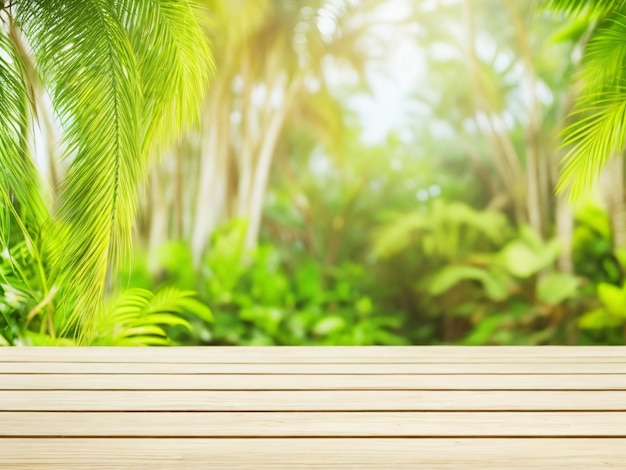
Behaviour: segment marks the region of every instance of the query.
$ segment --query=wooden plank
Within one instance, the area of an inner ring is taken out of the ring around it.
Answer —
[[[29,468],[63,469],[112,468],[136,469],[140,468],[185,469],[227,468],[232,469],[293,469],[306,468],[337,469],[342,468],[379,469],[486,470],[547,469],[556,470],[623,469],[626,458],[626,439],[618,438],[583,439],[444,439],[200,439],[78,439],[74,438],[54,439],[17,438],[13,439],[0,439],[0,468],[11,470]]]
[[[296,364],[307,363],[407,363],[488,362],[493,363],[564,362],[568,363],[587,362],[626,362],[626,347],[617,346],[593,347],[541,346],[537,347],[499,346],[466,347],[448,346],[418,346],[396,347],[379,346],[359,347],[188,347],[166,348],[121,348],[99,347],[82,348],[34,347],[0,348],[0,362],[122,362],[149,362],[216,364],[227,363],[292,363]]]
[[[462,363],[386,364],[302,364],[187,364],[165,363],[74,363],[0,362],[0,374],[172,374],[282,374],[337,374],[341,375],[350,374],[380,375],[401,374],[572,374],[626,374],[626,363],[526,363],[504,364],[475,363],[471,364]]]
[[[90,412],[74,413],[0,412],[0,436],[91,437],[482,437],[582,437],[587,436],[626,437],[626,412],[387,412],[327,412],[323,413],[273,412],[248,413],[242,412],[187,413],[147,412]]]
[[[490,411],[494,410],[565,411],[572,410],[595,411],[605,410],[616,411],[626,411],[626,393],[615,391],[58,391],[0,391],[0,411],[320,411],[375,411],[379,410],[412,411]]]
[[[377,375],[308,375],[296,374],[284,375],[250,374],[231,375],[223,374],[194,374],[170,376],[161,375],[95,374],[5,374],[0,376],[0,390],[206,390],[424,390],[626,390],[626,374],[600,375],[534,375],[530,374],[508,375],[489,375],[483,374],[467,375],[388,375],[383,378]]]

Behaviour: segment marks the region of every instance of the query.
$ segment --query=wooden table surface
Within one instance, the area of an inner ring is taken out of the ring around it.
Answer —
[[[280,469],[284,468],[425,469],[626,469],[626,347],[364,347],[186,348],[0,348],[0,469],[191,469]]]

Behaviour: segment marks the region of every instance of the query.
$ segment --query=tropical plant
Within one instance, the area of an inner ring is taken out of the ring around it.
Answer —
[[[130,285],[153,290],[159,283],[185,289],[192,288],[189,282],[198,290],[200,298],[210,306],[215,318],[210,330],[197,321],[202,316],[196,315],[189,320],[196,320],[191,332],[180,329],[169,337],[191,344],[265,345],[345,345],[404,344],[408,341],[402,337],[403,319],[398,315],[384,315],[363,289],[365,272],[361,266],[347,263],[324,273],[324,265],[314,258],[303,258],[294,266],[286,266],[277,248],[263,244],[253,250],[245,249],[247,221],[235,220],[218,228],[214,234],[200,273],[196,274],[189,247],[180,243],[169,243],[157,250],[158,257],[154,278],[149,277],[145,258],[124,270],[119,280],[126,278]]]
[[[123,259],[130,244],[139,185],[145,176],[151,157],[170,145],[185,128],[196,120],[211,70],[211,56],[203,28],[203,18],[193,0],[71,0],[14,0],[0,3],[0,205],[15,232],[21,231],[26,247],[34,250],[35,242],[43,243],[48,263],[48,288],[43,291],[43,301],[56,285],[58,313],[63,319],[63,330],[85,338],[90,335],[104,294],[107,278],[113,275],[116,263]],[[33,133],[32,121],[47,112],[43,96],[48,98],[61,132],[63,160],[54,162],[65,169],[65,176],[47,191],[29,149]]]
[[[173,344],[172,335],[168,330],[180,328],[189,332],[193,328],[185,313],[210,324],[214,320],[211,311],[203,304],[194,298],[196,292],[186,291],[171,287],[165,287],[154,293],[144,289],[129,289],[114,299],[110,307],[101,309],[96,324],[96,330],[92,345],[109,345],[124,346],[147,345],[168,345]]]
[[[626,2],[619,0],[590,1],[586,0],[547,0],[547,6],[557,11],[576,16],[584,20],[592,32],[589,40],[585,48],[579,78],[580,90],[574,114],[575,121],[564,131],[564,143],[569,149],[562,171],[559,190],[570,188],[572,196],[576,197],[589,190],[594,184],[603,166],[613,157],[621,158],[626,142],[625,124],[626,120],[626,89],[623,82],[626,77],[624,62],[626,58]]]

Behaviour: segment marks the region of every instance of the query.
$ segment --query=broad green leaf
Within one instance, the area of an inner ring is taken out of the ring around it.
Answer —
[[[181,298],[178,303],[182,310],[193,314],[204,321],[210,323],[214,322],[214,318],[210,308],[201,302],[195,299],[191,298]]]
[[[461,281],[467,280],[478,281],[483,285],[486,294],[491,300],[498,301],[504,300],[507,296],[507,290],[506,279],[500,279],[492,273],[486,270],[480,268],[469,266],[449,266],[443,268],[437,273],[429,284],[429,292],[434,295],[439,295],[445,292]]]
[[[315,324],[313,331],[315,335],[322,336],[328,336],[344,330],[347,326],[345,321],[342,317],[336,316],[327,316]]]
[[[584,314],[580,317],[578,322],[580,327],[584,329],[599,329],[619,327],[623,325],[626,320],[622,317],[613,315],[603,309],[598,309],[591,311]]]
[[[608,283],[600,283],[597,287],[597,293],[600,300],[605,309],[612,315],[617,316],[626,317],[626,294],[623,289]]]
[[[537,287],[537,298],[542,302],[549,305],[557,305],[570,298],[576,294],[579,283],[578,279],[571,275],[560,273],[552,272],[542,279],[541,280]]]
[[[546,243],[541,242],[539,239],[535,239],[535,235],[530,235],[526,232],[522,239],[515,240],[506,245],[501,252],[502,259],[504,267],[512,274],[521,278],[526,278],[536,274],[543,269],[551,265],[557,258],[560,250],[560,246],[558,240],[552,240]]]

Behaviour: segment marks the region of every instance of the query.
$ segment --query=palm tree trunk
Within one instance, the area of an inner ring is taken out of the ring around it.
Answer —
[[[481,81],[478,69],[479,63],[475,48],[474,8],[472,0],[464,0],[464,14],[467,49],[466,53],[468,57],[470,76],[474,92],[475,112],[482,111],[488,127],[487,138],[491,148],[491,154],[495,165],[507,191],[508,191],[515,215],[516,220],[519,225],[527,222],[526,186],[524,182],[523,172],[519,158],[512,141],[506,133],[506,127],[500,121],[497,125],[495,115],[489,102],[485,97],[484,87]],[[477,120],[475,119],[477,128],[482,129]]]
[[[622,248],[626,247],[626,205],[624,199],[624,156],[618,155],[609,161],[605,168],[604,177],[605,182],[603,185],[604,192],[608,205],[613,238],[613,243],[616,248]]]
[[[545,164],[540,170],[541,148],[539,141],[541,118],[539,103],[536,93],[537,83],[537,78],[528,37],[528,29],[524,23],[517,3],[507,0],[506,5],[512,18],[518,40],[518,44],[523,62],[525,87],[530,97],[530,106],[528,114],[528,123],[526,129],[526,173],[529,222],[536,233],[542,236],[547,235],[545,224],[548,218],[545,214],[549,208],[549,202],[546,198],[548,193],[547,186],[548,182]]]
[[[245,243],[247,248],[251,249],[256,246],[260,229],[264,202],[270,170],[276,145],[280,136],[285,120],[294,97],[301,84],[301,76],[293,78],[286,91],[282,105],[272,114],[265,130],[258,157],[252,184],[249,203],[249,224]],[[285,75],[283,80],[288,81]]]
[[[203,119],[203,136],[200,153],[200,162],[198,176],[197,192],[195,202],[194,220],[192,224],[191,243],[193,257],[195,262],[199,264],[213,226],[213,222],[224,203],[222,196],[224,190],[226,161],[228,154],[224,155],[220,150],[220,140],[227,138],[227,129],[222,129],[226,123],[220,122],[220,107],[224,106],[221,95],[221,84],[215,83],[210,103]]]

